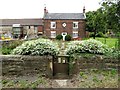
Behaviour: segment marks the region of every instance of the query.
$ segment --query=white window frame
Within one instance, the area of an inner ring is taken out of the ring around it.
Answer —
[[[78,31],[73,31],[72,37],[74,38],[78,38]]]
[[[78,29],[78,22],[73,22],[73,29]],[[74,25],[75,23],[75,27]]]
[[[51,22],[51,28],[54,29],[56,28],[56,22]]]
[[[51,38],[56,38],[56,31],[51,31]]]

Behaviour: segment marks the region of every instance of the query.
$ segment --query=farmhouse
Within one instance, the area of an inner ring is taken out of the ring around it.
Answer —
[[[17,38],[21,39],[29,37],[34,37],[32,38],[39,36],[39,35],[43,35],[48,37],[51,38],[55,38],[57,35],[62,34],[66,34],[66,35],[68,34],[72,36],[72,38],[84,38],[86,36],[85,25],[86,22],[85,21],[86,18],[85,13],[85,6],[83,9],[83,13],[48,13],[48,11],[45,6],[44,11],[44,16],[43,18],[31,19],[1,19],[0,21],[3,21],[0,24],[0,36],[9,37],[16,39]]]
[[[85,17],[86,19],[85,12],[85,8],[83,8],[83,13],[48,13],[48,9],[47,11],[45,7],[44,12],[44,34],[50,38],[54,38],[59,34],[66,34],[66,35],[68,34],[72,36],[74,38],[81,38],[85,37]]]

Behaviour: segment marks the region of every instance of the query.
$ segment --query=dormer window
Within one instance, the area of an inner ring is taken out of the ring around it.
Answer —
[[[56,22],[51,22],[51,28],[54,29],[56,28]]]
[[[78,29],[78,22],[73,22],[73,29]]]

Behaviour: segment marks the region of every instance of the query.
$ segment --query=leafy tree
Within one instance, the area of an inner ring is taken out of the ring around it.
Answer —
[[[86,17],[87,21],[87,24],[86,22],[87,26],[87,30],[91,32],[91,31],[93,32],[94,30],[94,37],[95,39],[95,34],[99,32],[101,32],[105,33],[109,31],[111,31],[115,33],[119,32],[120,28],[120,1],[118,2],[115,1],[117,0],[110,1],[112,0],[102,0],[101,5],[101,7],[96,11],[90,11],[86,13],[87,19]]]

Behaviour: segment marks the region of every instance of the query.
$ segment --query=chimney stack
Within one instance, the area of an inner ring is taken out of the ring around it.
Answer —
[[[83,13],[85,13],[85,5],[83,8]]]
[[[44,15],[45,15],[47,11],[46,6],[44,8]]]

